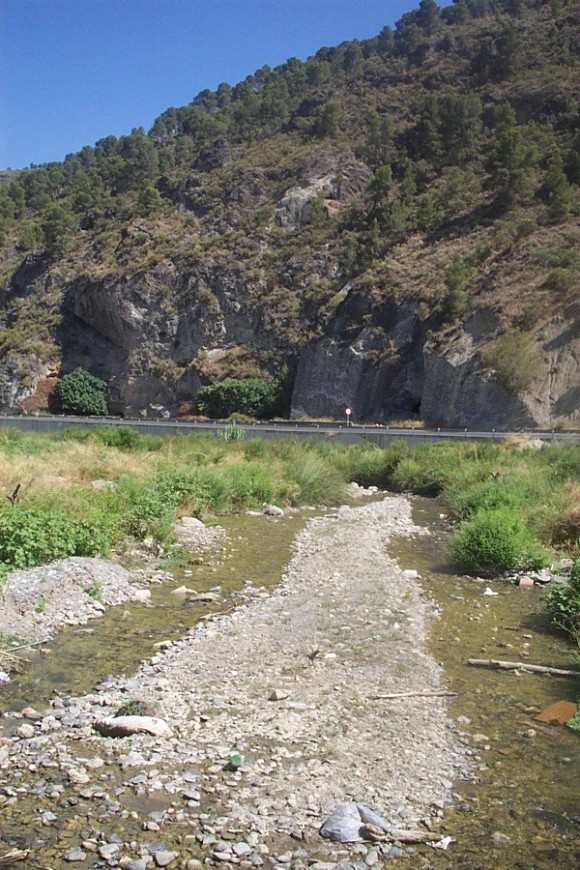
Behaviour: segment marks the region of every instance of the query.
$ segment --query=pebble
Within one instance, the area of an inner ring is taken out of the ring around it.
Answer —
[[[81,862],[85,861],[87,857],[87,853],[78,847],[74,847],[67,850],[63,853],[63,859],[68,862]]]
[[[341,508],[332,517],[314,519],[296,541],[293,561],[275,592],[256,589],[234,613],[188,629],[181,640],[160,643],[156,654],[131,678],[106,676],[94,694],[81,699],[58,698],[36,727],[28,721],[18,726],[48,741],[31,760],[27,745],[15,743],[16,760],[37,765],[36,780],[54,766],[66,782],[43,785],[39,796],[58,801],[60,828],[79,812],[78,838],[109,865],[131,870],[169,866],[180,854],[150,840],[164,825],[175,825],[185,847],[203,848],[204,861],[181,856],[180,870],[199,870],[208,862],[247,867],[312,867],[317,870],[375,867],[384,853],[397,858],[397,848],[361,844],[353,865],[354,846],[341,847],[318,838],[317,829],[322,819],[354,793],[399,827],[410,826],[437,800],[446,807],[448,786],[464,768],[464,756],[444,715],[432,711],[421,729],[434,736],[432,753],[415,751],[413,719],[397,708],[397,726],[384,728],[384,704],[344,706],[354,692],[376,691],[377,679],[388,682],[384,691],[402,691],[439,681],[438,667],[422,653],[415,659],[410,650],[419,649],[428,602],[413,594],[414,581],[384,560],[384,544],[390,534],[404,534],[412,529],[408,502],[398,498],[357,509]],[[153,705],[155,714],[171,724],[171,732],[159,737],[144,732],[121,738],[95,734],[93,722],[111,718],[132,697]],[[336,545],[365,548],[365,566],[345,566],[336,556]],[[264,842],[275,832],[292,836],[300,848],[270,855]],[[389,636],[397,625],[401,639],[413,639],[403,658],[410,676],[397,675],[397,646]],[[330,754],[327,731],[343,721],[350,741],[344,749],[339,728]],[[363,682],[359,684],[354,639],[361,637],[365,656]],[[386,787],[377,771],[376,758],[393,772]],[[395,657],[386,675],[383,667],[385,644]],[[222,771],[231,758],[244,760],[239,770]],[[336,634],[326,633],[315,623],[319,614]],[[393,802],[392,794],[406,794],[413,782],[412,796]],[[201,800],[213,807],[211,816],[199,810]],[[58,816],[44,813],[42,823],[50,825]],[[361,753],[351,754],[358,733]],[[366,751],[368,733],[374,734],[371,751]],[[114,832],[117,823],[126,840]]]
[[[178,853],[176,852],[165,850],[155,851],[154,860],[157,867],[166,867],[174,860],[178,857]]]

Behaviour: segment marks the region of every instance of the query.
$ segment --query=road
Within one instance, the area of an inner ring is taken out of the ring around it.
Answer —
[[[354,424],[321,422],[279,421],[265,423],[237,424],[244,430],[246,438],[260,438],[299,437],[320,440],[335,438],[351,443],[363,440],[383,447],[395,440],[403,440],[411,444],[440,441],[475,440],[493,440],[502,441],[507,438],[527,436],[545,441],[580,443],[580,431],[568,432],[549,430],[481,430],[426,428],[416,429],[370,424]],[[96,418],[65,416],[0,416],[0,428],[16,428],[26,431],[40,432],[61,430],[73,426],[85,428],[104,425],[127,426],[144,434],[170,435],[209,432],[217,433],[226,430],[231,424],[211,421],[145,420],[112,417]]]

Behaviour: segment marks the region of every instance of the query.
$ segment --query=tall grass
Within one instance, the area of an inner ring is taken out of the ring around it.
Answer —
[[[515,445],[441,442],[412,448],[400,441],[383,450],[366,442],[352,447],[331,439],[322,442],[245,440],[227,443],[213,435],[197,434],[162,439],[155,436],[142,436],[127,427],[102,427],[93,430],[75,429],[57,433],[31,434],[9,429],[0,430],[0,488],[4,497],[12,496],[18,484],[17,506],[4,505],[2,515],[16,517],[15,507],[34,511],[34,518],[57,516],[69,523],[72,541],[79,521],[92,530],[100,552],[122,547],[125,540],[153,537],[166,544],[171,542],[176,514],[189,514],[204,518],[272,503],[292,505],[334,505],[346,499],[346,485],[351,479],[362,485],[439,497],[458,521],[461,542],[481,524],[498,529],[498,516],[526,546],[502,549],[513,563],[537,556],[543,547],[557,547],[574,555],[580,552],[580,449],[574,445],[550,444],[537,451],[520,449]],[[49,541],[42,559],[51,557]],[[477,570],[477,555],[471,564]]]

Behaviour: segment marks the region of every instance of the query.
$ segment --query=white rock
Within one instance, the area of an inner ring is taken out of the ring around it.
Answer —
[[[275,505],[269,505],[265,507],[263,512],[266,516],[283,517],[284,513],[283,509]]]
[[[179,525],[185,530],[189,531],[194,530],[205,529],[205,526],[203,522],[197,518],[185,516],[180,518]]]
[[[151,591],[147,589],[139,589],[134,591],[133,596],[132,595],[134,601],[140,602],[144,603],[149,601],[151,598]]]

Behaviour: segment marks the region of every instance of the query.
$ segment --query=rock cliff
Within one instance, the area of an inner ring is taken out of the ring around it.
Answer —
[[[323,49],[304,63],[294,58],[277,68],[264,67],[238,85],[200,93],[188,106],[163,112],[147,135],[141,128],[122,138],[107,137],[61,163],[0,176],[0,411],[32,413],[46,408],[53,379],[80,366],[107,381],[111,412],[152,417],[194,413],[199,386],[226,377],[283,376],[293,417],[340,417],[349,405],[357,420],[387,421],[410,417],[457,428],[547,426],[580,418],[580,141],[577,84],[580,73],[580,20],[573,0],[550,4],[527,0],[512,5],[494,0],[413,11],[374,39]]]

